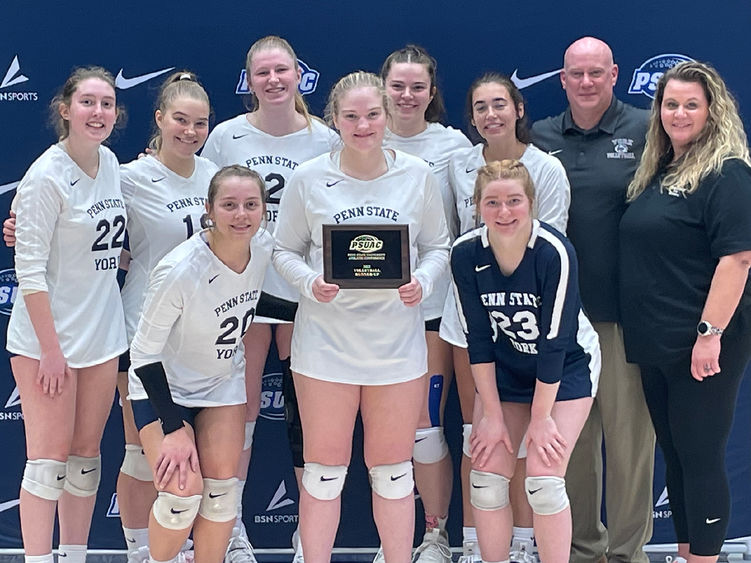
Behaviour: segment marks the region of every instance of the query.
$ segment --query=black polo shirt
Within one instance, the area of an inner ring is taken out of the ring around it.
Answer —
[[[569,108],[561,114],[534,123],[532,130],[533,143],[561,161],[566,170],[571,187],[571,198],[567,234],[577,252],[579,263],[579,281],[584,309],[591,321],[599,322],[619,322],[618,247],[618,226],[626,207],[626,189],[637,168],[644,148],[649,112],[624,103],[614,98],[597,126],[585,131],[575,125]]]

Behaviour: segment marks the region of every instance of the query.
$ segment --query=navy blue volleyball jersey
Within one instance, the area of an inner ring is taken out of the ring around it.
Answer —
[[[595,395],[600,368],[600,351],[596,333],[582,311],[578,285],[576,256],[572,244],[553,227],[535,220],[525,254],[515,271],[509,276],[502,274],[489,243],[487,227],[483,226],[458,238],[452,248],[451,267],[457,293],[457,304],[467,339],[471,364],[494,362],[502,401],[531,402],[536,379],[546,383],[561,382],[556,400],[565,400]]]

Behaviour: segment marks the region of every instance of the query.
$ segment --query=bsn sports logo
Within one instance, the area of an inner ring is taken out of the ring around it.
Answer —
[[[120,511],[118,502],[117,497],[117,493],[113,493],[111,497],[110,503],[106,513],[106,517],[111,518],[120,518]]]
[[[284,400],[282,388],[282,373],[266,373],[262,379],[262,388],[260,400],[260,409],[259,416],[265,419],[279,421],[284,420]]]
[[[276,514],[267,514],[269,512],[281,509],[281,508],[294,505],[295,501],[287,497],[286,482],[282,480],[277,488],[268,505],[264,514],[255,514],[253,521],[257,524],[277,524],[292,523],[296,524],[298,520],[298,513]]]
[[[15,299],[18,291],[16,274],[14,269],[8,269],[0,271],[0,314],[10,316]]]
[[[12,421],[23,420],[23,415],[20,409],[16,409],[13,407],[19,407],[21,404],[20,396],[17,385],[13,390],[5,403],[5,410],[0,411],[0,421]]]
[[[653,509],[653,519],[666,519],[670,518],[672,514],[672,510],[670,509],[669,502],[667,487],[665,487],[656,502]]]
[[[661,54],[647,60],[638,68],[634,71],[632,80],[628,90],[628,94],[643,94],[652,99],[654,99],[657,83],[662,75],[669,69],[682,62],[695,60],[687,56],[680,54]]]
[[[28,77],[21,73],[18,55],[15,55],[7,69],[5,74],[0,84],[0,89],[8,88],[29,81]],[[38,92],[0,92],[0,101],[38,101]]]
[[[303,95],[307,95],[313,93],[316,89],[320,74],[318,71],[310,67],[300,59],[296,59],[301,71],[301,79],[297,90]],[[247,79],[247,74],[246,69],[242,69],[240,73],[235,92],[237,94],[244,95],[251,94]]]

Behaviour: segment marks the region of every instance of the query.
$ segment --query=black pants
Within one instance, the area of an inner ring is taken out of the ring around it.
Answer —
[[[689,543],[691,554],[706,556],[719,554],[724,541],[730,515],[730,494],[725,459],[726,447],[732,424],[739,386],[751,353],[751,337],[735,331],[735,335],[724,336],[719,360],[721,372],[701,382],[694,380],[690,373],[690,355],[678,362],[659,365],[640,365],[644,393],[659,444],[666,462],[666,480],[675,531],[679,543]]]

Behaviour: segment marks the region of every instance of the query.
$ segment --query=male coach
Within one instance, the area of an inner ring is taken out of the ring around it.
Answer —
[[[626,206],[626,189],[638,165],[644,146],[649,112],[623,103],[614,97],[613,89],[619,75],[609,45],[593,37],[584,37],[571,44],[565,52],[561,81],[570,106],[562,114],[536,122],[532,130],[534,144],[560,159],[567,172],[571,187],[568,234],[578,254],[580,287],[584,309],[599,336],[602,353],[602,371],[597,394],[590,415],[572,455],[566,477],[573,518],[572,563],[617,562],[649,562],[642,546],[650,539],[652,531],[652,482],[655,438],[642,390],[638,366],[626,363],[618,311],[618,225]],[[602,450],[603,437],[607,454],[605,483],[607,530],[600,520],[603,469]]]

